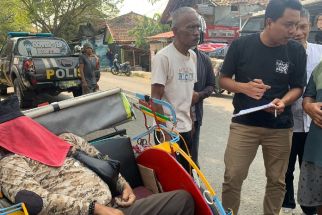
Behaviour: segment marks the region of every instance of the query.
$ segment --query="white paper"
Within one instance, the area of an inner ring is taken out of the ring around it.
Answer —
[[[247,114],[261,110],[272,107],[276,106],[272,103],[270,103],[268,104],[259,106],[247,109],[241,110],[239,113],[233,114],[233,117],[239,116]]]

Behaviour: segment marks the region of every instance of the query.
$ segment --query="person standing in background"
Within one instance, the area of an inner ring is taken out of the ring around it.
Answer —
[[[313,71],[308,84],[304,93],[303,106],[304,111],[311,117],[312,121],[310,126],[310,130],[307,136],[303,155],[303,159],[301,167],[298,188],[298,203],[303,206],[310,207],[316,207],[318,215],[322,214],[322,145],[322,78],[322,62]]]
[[[207,98],[212,94],[214,90],[215,80],[214,73],[212,65],[210,58],[196,47],[194,50],[197,56],[197,81],[194,86],[194,90],[192,102],[193,107],[193,128],[192,133],[191,152],[192,160],[199,166],[198,156],[199,146],[200,128],[202,124],[203,112],[203,100]],[[206,29],[206,25],[204,19],[200,16],[201,31],[200,32],[200,44],[203,43],[203,36]]]
[[[84,94],[91,93],[97,91],[98,89],[97,81],[96,72],[99,68],[99,61],[97,56],[93,53],[93,49],[91,44],[87,43],[86,42],[83,46],[84,53],[79,56],[79,66],[81,78],[83,95]]]
[[[156,54],[152,61],[151,92],[151,97],[164,100],[168,102],[174,107],[177,118],[177,130],[187,143],[187,147],[185,145],[182,139],[178,142],[181,148],[187,152],[187,148],[191,150],[191,132],[192,128],[191,109],[194,85],[197,80],[197,63],[196,54],[190,49],[198,44],[200,33],[200,23],[197,12],[193,8],[187,7],[181,7],[174,12],[172,16],[172,30],[174,34],[174,41]],[[188,172],[190,169],[189,164],[181,157],[179,157],[179,161]],[[162,114],[165,112],[160,105],[154,105],[154,110]]]
[[[315,21],[316,26],[317,28],[317,32],[315,36],[315,42],[318,44],[322,44],[322,13],[321,13],[317,15]]]
[[[296,203],[294,197],[294,184],[293,186],[294,175],[293,175],[297,158],[298,158],[299,166],[301,167],[305,143],[307,135],[309,131],[311,120],[309,116],[303,111],[302,104],[303,99],[301,96],[292,106],[292,111],[294,124],[293,131],[292,144],[288,167],[285,177],[286,187],[286,192],[283,203],[282,208],[281,215],[292,214],[296,206]],[[322,45],[315,44],[307,42],[309,34],[311,28],[310,21],[310,16],[309,11],[303,8],[300,15],[301,16],[300,21],[297,27],[297,31],[294,39],[301,43],[306,50],[307,56],[307,66],[306,64],[307,82],[308,82],[312,73],[313,69],[321,62],[322,58]],[[301,206],[303,212],[307,215],[311,215],[316,214],[316,208]]]

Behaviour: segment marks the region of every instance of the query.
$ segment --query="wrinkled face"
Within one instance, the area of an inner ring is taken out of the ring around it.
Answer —
[[[199,40],[200,34],[200,22],[196,14],[192,12],[191,13],[187,13],[181,16],[178,23],[177,23],[176,27],[173,27],[173,32],[177,42],[178,42],[185,47],[190,48],[197,45]]]
[[[91,55],[93,52],[92,48],[88,47],[85,49],[85,53],[88,55]]]
[[[307,17],[301,17],[300,20],[299,24],[298,22],[296,33],[294,39],[301,43],[301,44],[305,45],[309,35],[310,29],[310,25],[309,21]]]
[[[274,43],[278,45],[282,45],[287,44],[288,40],[292,38],[294,38],[296,32],[297,24],[299,23],[300,19],[300,11],[288,8],[286,8],[283,14],[283,16],[279,18],[275,21],[269,18],[266,21],[266,27],[269,33],[270,40]]]

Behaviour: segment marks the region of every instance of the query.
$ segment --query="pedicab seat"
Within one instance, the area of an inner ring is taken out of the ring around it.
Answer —
[[[132,147],[130,137],[114,137],[112,138],[99,138],[90,142],[98,149],[101,153],[109,155],[110,158],[120,161],[121,165],[121,169],[120,171],[122,175],[127,181],[133,189],[133,190],[138,200],[139,199],[149,196],[153,193],[144,187],[134,154]]]
[[[131,141],[129,137],[112,137],[114,138],[109,138],[97,140],[90,141],[90,143],[98,149],[101,153],[106,154],[111,158],[120,161],[121,165],[121,169],[120,171],[122,175],[128,182],[131,186],[133,188],[143,185],[139,171],[134,154],[132,148]]]

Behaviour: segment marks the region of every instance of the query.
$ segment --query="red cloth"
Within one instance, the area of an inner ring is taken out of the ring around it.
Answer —
[[[25,116],[21,116],[14,119],[0,124],[0,146],[4,148],[13,153],[25,156],[32,159],[40,162],[46,165],[56,167],[62,166],[69,150],[71,146],[70,144],[64,141],[35,121]]]

